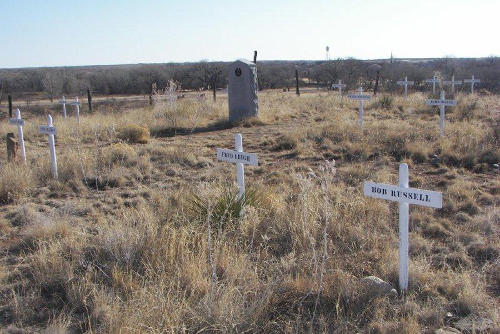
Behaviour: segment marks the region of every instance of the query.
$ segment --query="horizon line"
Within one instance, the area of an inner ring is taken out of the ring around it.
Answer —
[[[331,59],[319,59],[315,60],[301,59],[294,60],[280,59],[269,59],[257,60],[257,63],[262,62],[309,62],[316,63],[332,61],[345,60],[374,61],[390,61],[391,59],[394,61],[423,60],[452,59],[476,59],[499,58],[499,55],[493,55],[477,57],[458,57],[450,55],[451,56],[433,57],[414,57],[416,58],[406,57],[380,58],[365,58],[367,59],[352,57],[342,57]],[[211,63],[230,63],[238,59],[232,61],[228,60],[213,60],[201,59],[197,61],[185,61],[149,62],[127,63],[103,64],[68,65],[40,66],[9,67],[2,67],[0,70],[12,70],[35,69],[62,68],[93,67],[116,66],[147,65],[166,65],[195,64],[204,62]],[[242,60],[247,58],[238,58]]]

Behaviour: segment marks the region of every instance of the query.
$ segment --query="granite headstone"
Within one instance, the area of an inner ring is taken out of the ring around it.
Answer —
[[[245,118],[254,117],[258,116],[257,80],[257,69],[255,64],[247,60],[241,59],[232,63],[229,67],[229,80],[228,92],[229,114],[229,119],[231,122],[241,120]]]

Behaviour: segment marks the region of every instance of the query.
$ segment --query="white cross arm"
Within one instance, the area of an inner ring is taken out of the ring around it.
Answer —
[[[39,128],[40,133],[50,135],[57,135],[57,131],[55,127],[51,126],[41,125]]]
[[[356,100],[370,100],[370,95],[354,94],[350,94],[349,93],[348,98]]]
[[[257,166],[258,164],[258,159],[257,154],[242,152],[226,149],[217,148],[217,159],[220,161],[225,161],[235,163],[240,163]]]
[[[363,187],[364,195],[370,197],[383,199],[392,201],[401,202],[423,206],[437,208],[442,208],[442,193],[433,191],[423,190],[412,188],[405,188],[397,186],[371,182],[365,182]]]
[[[330,87],[337,88],[346,87],[346,85],[344,84],[332,84],[332,86]]]
[[[449,100],[443,99],[445,100],[439,99],[430,99],[426,100],[426,102],[427,105],[438,105],[451,106],[455,106],[457,105],[457,101],[455,100]]]
[[[72,105],[80,105],[80,103],[76,101],[71,102],[67,103],[67,104]]]
[[[61,104],[67,104],[69,103],[65,100],[59,100],[58,103]]]
[[[439,79],[428,79],[427,78],[426,83],[436,83],[440,81]]]
[[[447,85],[451,85],[453,84],[458,85],[462,84],[462,81],[443,81],[443,84]]]
[[[23,119],[11,118],[10,117],[9,122],[10,124],[20,126],[24,126],[25,123]]]
[[[405,84],[409,85],[413,85],[414,83],[414,81],[397,81],[397,84],[400,85],[405,85]]]
[[[480,81],[480,79],[465,79],[464,82],[467,83],[479,83]]]

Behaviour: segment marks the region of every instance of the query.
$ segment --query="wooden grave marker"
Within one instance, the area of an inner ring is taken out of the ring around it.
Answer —
[[[399,285],[400,291],[406,291],[408,288],[408,266],[409,262],[408,258],[409,238],[409,204],[417,205],[435,208],[442,208],[442,193],[438,192],[418,189],[413,188],[409,188],[409,178],[408,165],[402,162],[399,166],[399,186],[370,182],[364,182],[363,188],[363,192],[365,196],[398,202],[399,214]]]
[[[238,133],[235,136],[235,150],[231,150],[227,149],[217,148],[217,161],[224,161],[234,163],[236,164],[237,178],[237,183],[239,191],[238,194],[238,199],[241,200],[245,195],[244,164],[256,166],[258,165],[258,159],[257,154],[243,152],[242,135]]]
[[[355,100],[359,100],[359,119],[360,127],[364,126],[363,125],[363,113],[364,115],[363,105],[364,101],[370,100],[370,95],[363,94],[363,90],[361,86],[358,91],[360,93],[356,94],[350,94],[349,93],[348,98]]]
[[[47,117],[47,125],[41,125],[39,128],[40,133],[48,135],[49,144],[52,166],[52,171],[54,178],[58,178],[57,164],[57,160],[56,156],[54,136],[55,135],[57,134],[57,131],[53,124],[53,121],[51,116],[50,113]]]
[[[441,92],[440,99],[430,99],[426,100],[426,104],[429,105],[435,105],[440,106],[440,129],[441,137],[445,136],[444,135],[445,121],[445,107],[448,106],[456,106],[457,102],[456,100],[446,100],[445,97],[445,93],[443,89]]]

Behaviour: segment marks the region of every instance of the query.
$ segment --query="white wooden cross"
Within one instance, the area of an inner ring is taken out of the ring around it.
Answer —
[[[474,94],[474,84],[476,83],[480,83],[480,79],[476,79],[475,80],[474,75],[472,75],[472,79],[466,79],[462,81],[465,83],[470,83],[471,85],[471,93]]]
[[[53,121],[51,116],[50,113],[47,117],[47,126],[41,125],[39,128],[40,133],[49,135],[48,136],[49,144],[52,166],[52,170],[54,178],[58,179],[57,162],[55,148],[55,144],[54,137],[57,133],[56,129],[53,125]]]
[[[433,79],[430,79],[426,80],[426,83],[432,83],[433,85],[433,94],[435,94],[436,87],[436,83],[439,83],[440,81],[436,75],[435,76],[434,74]]]
[[[414,81],[408,81],[406,75],[404,81],[397,81],[397,84],[400,85],[404,86],[404,95],[406,99],[407,97],[407,87],[413,85],[414,83]]]
[[[426,100],[427,105],[436,105],[440,106],[440,132],[442,137],[444,136],[445,116],[445,106],[456,106],[457,102],[456,100],[446,100],[445,97],[445,93],[443,89],[441,92],[440,99],[430,99]]]
[[[62,98],[62,100],[61,100],[57,103],[62,104],[63,108],[63,115],[65,119],[67,117],[66,108],[66,100],[64,95]]]
[[[409,178],[408,165],[402,162],[399,166],[399,186],[369,182],[364,182],[363,191],[365,196],[398,202],[399,212],[399,285],[401,292],[408,289],[408,272],[409,224],[409,204],[438,208],[442,208],[442,193],[439,192],[409,188]]]
[[[9,123],[15,125],[17,125],[18,130],[18,134],[19,144],[21,148],[21,156],[23,161],[26,165],[26,156],[24,139],[23,132],[24,121],[21,117],[21,114],[19,109],[17,109],[15,114],[16,118],[13,118],[9,119]]]
[[[339,94],[342,95],[342,88],[347,86],[344,84],[342,84],[342,80],[339,79],[338,84],[332,84],[332,89],[337,88],[339,89]]]
[[[78,97],[76,97],[74,102],[71,102],[70,105],[74,105],[76,107],[76,111],[78,124],[80,124],[80,105]]]
[[[455,75],[453,75],[450,81],[443,81],[443,85],[451,85],[451,93],[454,94],[455,90],[455,85],[461,85],[462,83],[462,81],[455,81],[454,76]]]
[[[243,152],[242,135],[238,133],[235,136],[235,150],[217,148],[217,159],[220,161],[225,161],[229,162],[236,163],[237,179],[238,188],[239,190],[238,195],[238,199],[241,200],[245,195],[244,165],[245,164],[256,166],[258,165],[258,158],[256,154]]]
[[[363,105],[363,101],[368,100],[370,100],[370,95],[363,95],[363,90],[361,86],[359,89],[359,94],[350,94],[349,93],[348,98],[355,100],[359,100],[359,119],[360,125],[362,128],[363,124],[363,112],[364,114]]]

